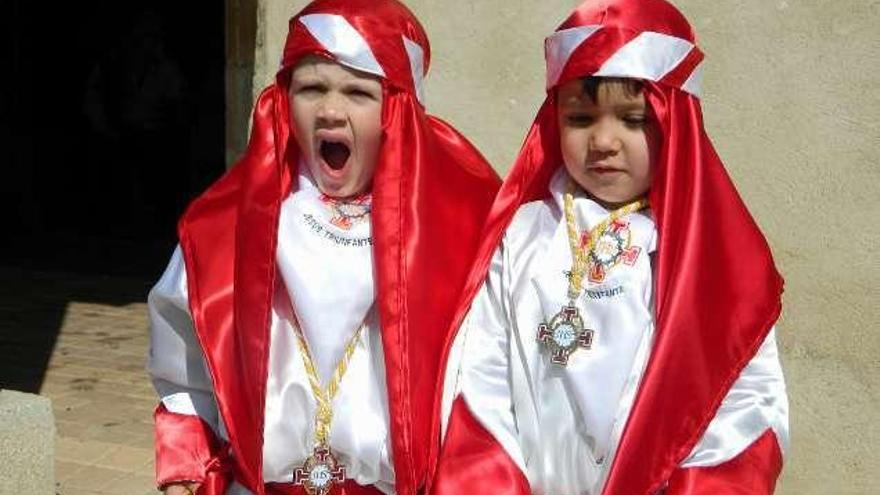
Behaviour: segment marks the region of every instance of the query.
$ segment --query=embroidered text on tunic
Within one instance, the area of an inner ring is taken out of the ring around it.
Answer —
[[[348,238],[337,234],[327,229],[311,214],[304,214],[303,219],[307,226],[315,233],[325,238],[338,245],[350,247],[354,247],[373,246],[373,241],[371,237],[355,238]]]

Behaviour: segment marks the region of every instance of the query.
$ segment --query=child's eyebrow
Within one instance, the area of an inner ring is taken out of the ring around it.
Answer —
[[[369,88],[375,86],[374,81],[370,80],[358,79],[352,79],[344,82],[343,85],[346,87],[350,87]]]
[[[323,78],[315,74],[303,74],[305,75],[300,75],[291,78],[291,84],[311,84],[323,82]]]
[[[646,110],[646,106],[644,102],[636,101],[631,102],[615,104],[614,108],[619,111],[642,110]]]

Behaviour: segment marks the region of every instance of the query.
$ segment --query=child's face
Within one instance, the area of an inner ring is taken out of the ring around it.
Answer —
[[[648,112],[643,92],[631,96],[622,83],[603,83],[599,85],[595,103],[584,90],[582,80],[574,80],[558,88],[558,110],[561,146],[565,166],[572,179],[598,201],[608,207],[614,207],[641,197],[647,192],[651,184],[655,146],[658,142],[656,129]]]
[[[377,77],[356,71],[320,57],[305,57],[292,71],[289,90],[292,119],[296,130],[297,141],[309,170],[318,187],[323,193],[333,197],[349,197],[364,192],[370,187],[382,138],[382,85]]]

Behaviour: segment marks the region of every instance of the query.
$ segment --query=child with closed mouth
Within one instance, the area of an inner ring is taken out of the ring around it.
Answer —
[[[438,395],[445,441],[431,492],[436,495],[467,493],[621,495],[772,494],[788,443],[788,402],[776,342],[775,324],[780,315],[782,283],[766,241],[736,191],[703,128],[699,96],[702,55],[687,19],[665,0],[587,0],[545,42],[547,96],[491,211],[481,250],[453,324],[459,331],[451,342],[444,389]]]

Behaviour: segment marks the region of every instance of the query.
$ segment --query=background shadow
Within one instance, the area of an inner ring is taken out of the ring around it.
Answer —
[[[176,242],[175,222],[189,201],[225,171],[224,66],[224,3],[168,2],[63,2],[49,6],[23,0],[10,0],[0,7],[0,55],[9,71],[0,80],[0,218],[4,238],[0,245],[0,387],[38,393],[69,301],[122,305],[145,300],[148,287],[158,278]]]

